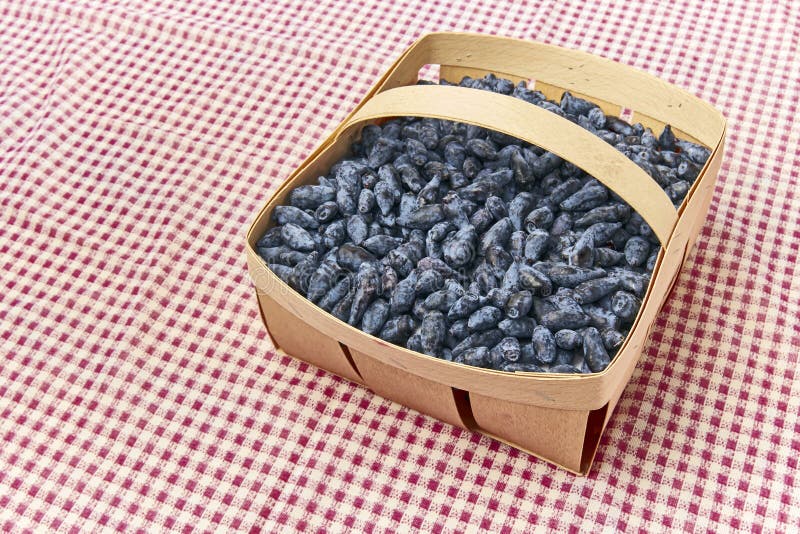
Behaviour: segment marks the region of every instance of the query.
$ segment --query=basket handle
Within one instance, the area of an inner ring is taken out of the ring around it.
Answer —
[[[678,218],[678,214],[668,196],[648,174],[620,152],[590,132],[558,115],[513,97],[476,89],[454,86],[414,85],[389,89],[372,97],[341,126],[337,137],[353,132],[360,123],[381,118],[404,116],[417,116],[464,122],[510,135],[545,149],[574,164],[614,191],[642,216],[664,246],[668,241]]]

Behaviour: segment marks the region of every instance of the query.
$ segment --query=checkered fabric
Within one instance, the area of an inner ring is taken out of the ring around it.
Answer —
[[[486,3],[437,0],[212,2],[196,1],[15,0],[0,4],[0,529],[12,531],[165,530],[364,531],[488,531],[741,530],[791,531],[800,524],[800,387],[796,371],[800,349],[800,277],[797,272],[800,214],[797,108],[800,95],[800,6],[791,2],[582,2]],[[272,191],[355,105],[382,71],[422,32],[449,29],[522,37],[593,52],[649,71],[714,103],[729,119],[729,144],[707,221],[604,436],[590,477],[581,479],[485,437],[448,426],[276,352],[261,323],[244,256],[244,233]]]

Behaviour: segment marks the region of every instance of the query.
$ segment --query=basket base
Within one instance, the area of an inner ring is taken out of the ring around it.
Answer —
[[[262,319],[275,345],[292,357],[310,364],[367,387],[378,395],[447,423],[483,434],[580,475],[588,474],[601,436],[618,396],[611,403],[596,410],[565,410],[510,402],[461,390],[419,376],[386,364],[364,353],[350,348],[313,328],[279,304],[267,294],[256,292]]]

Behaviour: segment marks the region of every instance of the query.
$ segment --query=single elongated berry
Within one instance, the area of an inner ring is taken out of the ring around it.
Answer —
[[[531,166],[532,174],[539,179],[545,176],[556,169],[563,161],[561,158],[550,152],[546,152],[535,160]]]
[[[554,220],[550,228],[550,235],[557,237],[562,235],[572,230],[573,226],[574,226],[572,217],[569,212],[561,212]]]
[[[577,311],[581,311],[582,309],[581,305],[574,299],[575,295],[574,290],[562,287],[553,295],[549,296],[545,300],[553,305],[555,309],[568,309]]]
[[[423,166],[428,160],[428,150],[422,142],[412,138],[408,138],[405,142],[405,151],[410,161],[417,166]]]
[[[540,325],[535,327],[532,336],[532,343],[535,350],[535,358],[540,363],[547,364],[551,363],[555,360],[556,352],[556,346],[555,339],[551,331],[544,326]]]
[[[536,321],[530,317],[522,317],[518,319],[504,319],[497,325],[504,334],[522,339],[530,338],[536,325]]]
[[[551,191],[548,198],[552,205],[557,206],[570,197],[578,192],[581,188],[581,182],[575,178],[571,178],[559,183],[559,184]]]
[[[494,224],[495,220],[490,211],[485,208],[479,208],[470,217],[470,224],[479,234],[484,232]]]
[[[596,207],[600,205],[608,199],[608,190],[602,186],[587,186],[574,193],[559,204],[562,209],[567,211],[586,210]]]
[[[380,283],[380,278],[377,269],[373,263],[363,263],[360,267],[355,278],[355,292],[348,323],[354,326],[358,325],[362,317],[368,306],[376,295],[378,291]]]
[[[399,207],[396,219],[405,218],[407,219],[413,211],[414,211],[419,207],[417,199],[415,195],[411,193],[406,193],[400,196],[399,203]]]
[[[361,325],[361,330],[370,335],[375,335],[379,333],[388,319],[390,314],[390,307],[388,301],[383,298],[377,298],[368,306],[363,315]]]
[[[482,262],[473,272],[473,281],[470,287],[474,286],[481,295],[486,295],[490,291],[498,286],[498,281],[494,274],[493,270],[486,262]]]
[[[609,354],[613,356],[621,346],[626,336],[618,330],[610,329],[604,329],[601,333],[603,344]]]
[[[620,325],[620,318],[610,310],[605,307],[593,304],[582,305],[583,310],[589,317],[589,325],[601,330],[610,329],[618,329]]]
[[[574,288],[574,299],[580,304],[586,304],[595,302],[616,290],[619,286],[619,279],[609,276],[586,281],[580,284]]]
[[[269,263],[268,265],[271,270],[285,283],[290,284],[290,278],[294,269],[285,265],[273,263]]]
[[[569,264],[575,266],[585,268],[589,268],[594,264],[595,248],[595,241],[594,232],[586,230],[570,249],[569,256]]]
[[[383,263],[380,268],[381,272],[380,271],[381,284],[379,292],[378,294],[387,298],[390,297],[399,281],[399,277],[396,271],[390,265]]]
[[[448,288],[444,289],[441,289],[430,294],[426,297],[424,303],[426,308],[430,310],[438,310],[444,312],[448,312],[451,307],[459,298],[459,294],[453,289]]]
[[[472,262],[477,253],[477,233],[474,227],[467,225],[445,239],[442,246],[443,258],[451,267],[456,268],[462,267]]]
[[[383,257],[391,250],[395,249],[402,243],[402,239],[383,234],[379,234],[365,239],[362,244],[363,248],[378,257]]]
[[[338,209],[343,215],[351,215],[356,213],[357,207],[357,202],[356,191],[347,189],[340,186],[336,193],[336,201]]]
[[[420,271],[433,270],[438,272],[445,279],[458,277],[459,273],[454,270],[443,261],[439,259],[431,257],[423,257],[417,261],[417,267]]]
[[[484,179],[482,180],[477,180],[457,190],[458,195],[463,199],[479,203],[485,203],[486,199],[493,195],[500,193],[500,186],[494,181]]]
[[[282,237],[287,246],[295,250],[309,252],[315,250],[316,246],[315,242],[307,230],[291,223],[282,225]]]
[[[471,348],[464,350],[461,354],[461,358],[466,365],[477,367],[486,367],[489,362],[489,349],[485,346],[480,346],[478,347]]]
[[[621,135],[626,136],[634,135],[634,131],[631,125],[621,119],[617,117],[611,116],[606,116],[606,128],[612,131]]]
[[[483,160],[494,160],[497,156],[497,152],[494,144],[489,141],[482,139],[470,139],[465,146],[467,152]]]
[[[495,328],[502,318],[502,314],[501,310],[493,306],[485,306],[470,314],[468,321],[468,328],[472,331],[481,331]]]
[[[343,275],[338,281],[320,300],[318,304],[321,308],[327,311],[331,311],[334,306],[348,294],[352,286],[352,275]]]
[[[391,317],[386,322],[380,331],[378,337],[393,344],[403,345],[408,338],[413,332],[416,327],[416,321],[409,315],[403,315],[399,316]]]
[[[542,258],[549,248],[550,242],[550,236],[546,231],[538,229],[534,229],[527,237],[524,250],[524,257],[533,262],[537,261]]]
[[[346,221],[341,219],[330,223],[325,230],[322,237],[323,244],[328,249],[332,249],[339,246],[346,240],[347,236]]]
[[[535,205],[535,198],[531,193],[525,192],[521,192],[514,197],[508,205],[508,216],[510,219],[515,230],[521,230],[525,229],[524,222],[526,218]]]
[[[386,163],[391,161],[396,152],[396,143],[382,136],[377,139],[373,144],[368,156],[368,163],[372,168],[376,169]]]
[[[454,141],[447,144],[444,149],[444,158],[447,163],[458,169],[462,168],[466,157],[465,147],[461,143]]]
[[[518,319],[526,316],[531,309],[533,304],[533,296],[531,292],[527,290],[523,290],[512,294],[511,294],[505,306],[506,316],[511,319]]]
[[[670,151],[674,151],[676,147],[676,139],[671,129],[671,125],[666,125],[658,139],[659,147],[663,150]]]
[[[531,233],[538,229],[546,229],[552,226],[554,219],[554,212],[547,206],[541,206],[529,212],[525,219],[525,229],[530,233]]]
[[[444,284],[444,276],[435,270],[424,270],[418,276],[414,286],[416,295],[425,296],[442,288]]]
[[[336,191],[332,188],[319,185],[306,185],[295,188],[289,195],[289,203],[293,206],[303,209],[315,209],[324,202],[333,201],[336,196]]]
[[[505,337],[500,329],[491,329],[485,331],[475,332],[463,339],[457,346],[452,349],[454,355],[459,355],[468,349],[482,346],[487,347],[492,347]]]
[[[608,222],[622,222],[630,215],[630,208],[624,204],[612,204],[593,208],[581,217],[575,220],[575,225],[579,227],[587,227],[597,223]]]
[[[446,333],[446,326],[445,319],[442,313],[437,311],[430,311],[423,318],[420,326],[417,331],[420,339],[421,352],[434,356],[438,356],[442,350]]]
[[[410,311],[414,303],[416,296],[416,290],[415,288],[417,277],[411,275],[406,278],[398,282],[391,296],[390,301],[391,313],[396,316]]]
[[[496,222],[492,227],[487,230],[485,234],[481,237],[478,249],[482,254],[485,254],[487,249],[494,245],[504,247],[508,241],[509,238],[514,230],[514,226],[511,224],[511,220],[507,217],[506,217]]]
[[[451,322],[448,331],[449,335],[451,336],[459,342],[465,338],[470,334],[468,328],[466,319],[460,319]]]
[[[597,329],[593,327],[585,328],[583,336],[583,352],[585,360],[592,372],[601,372],[609,365],[610,359],[604,346],[602,338]]]
[[[511,294],[511,292],[503,289],[499,287],[497,287],[490,290],[486,295],[486,304],[502,310],[505,306]]]
[[[308,253],[294,250],[288,250],[280,254],[278,263],[289,266],[294,266],[308,257]]]
[[[351,241],[357,245],[361,245],[368,236],[369,234],[368,225],[363,215],[359,214],[356,214],[349,217],[347,224],[347,230]]]
[[[404,227],[415,229],[428,230],[438,223],[444,220],[444,213],[440,204],[433,204],[420,207],[405,216],[401,216],[397,218],[397,224]]]
[[[503,277],[500,287],[508,291],[517,291],[520,289],[519,282],[519,270],[520,264],[516,261],[511,264],[506,272]]]
[[[316,220],[320,223],[326,223],[332,221],[338,214],[338,206],[336,202],[330,201],[322,204],[318,206],[315,212],[315,216]]]
[[[333,306],[330,313],[335,317],[343,322],[347,322],[349,318],[352,305],[355,294],[355,288],[352,286],[349,292]]]
[[[647,260],[650,250],[650,243],[645,239],[638,236],[634,236],[629,240],[625,246],[625,259],[629,266],[636,267],[642,266]]]
[[[625,268],[618,267],[614,267],[608,270],[609,275],[618,278],[620,282],[620,288],[630,292],[639,297],[643,297],[649,282],[649,277],[632,271]]]
[[[595,257],[594,262],[597,266],[605,268],[614,266],[619,264],[624,257],[624,253],[605,247],[595,248]]]
[[[508,212],[506,204],[500,197],[496,196],[490,196],[486,201],[485,205],[495,220],[499,220],[504,218],[508,216]]]
[[[557,346],[563,349],[572,350],[582,346],[582,336],[577,331],[569,329],[563,329],[557,331],[554,336]]]
[[[530,184],[534,179],[534,175],[533,170],[528,162],[520,151],[515,151],[510,158],[510,165],[513,172],[514,179],[518,184],[523,185]]]
[[[611,309],[616,316],[626,322],[632,322],[635,318],[641,306],[641,301],[632,294],[625,291],[618,291],[613,296],[611,300]]]
[[[418,194],[418,202],[421,206],[424,205],[435,204],[439,201],[441,185],[441,174],[436,174],[420,191]]]
[[[608,243],[616,232],[623,226],[622,223],[616,222],[600,222],[592,225],[586,229],[585,233],[592,233],[595,244],[602,245]]]
[[[518,270],[519,274],[519,288],[531,291],[534,295],[543,296],[547,296],[551,294],[553,290],[553,283],[549,276],[540,270],[526,265],[521,265]]]
[[[375,256],[363,248],[350,243],[346,243],[340,246],[336,254],[337,263],[343,268],[353,272],[357,272],[363,263],[372,262],[376,260]]]
[[[362,214],[366,214],[372,212],[376,204],[376,200],[375,195],[373,191],[365,188],[360,191],[357,203],[357,211]]]
[[[310,278],[306,297],[313,302],[318,302],[335,284],[343,273],[334,259],[330,259],[322,262]]]
[[[281,229],[278,225],[268,229],[264,234],[256,243],[257,248],[266,248],[279,246],[283,244],[283,241],[281,235]]]
[[[520,344],[517,338],[513,337],[504,338],[490,350],[490,355],[489,359],[492,363],[492,367],[496,369],[501,368],[504,364],[519,361],[521,352]]]
[[[289,223],[295,224],[303,228],[313,230],[318,228],[319,224],[315,218],[304,211],[303,210],[293,206],[276,206],[273,211],[273,218],[277,224],[282,225]]]
[[[493,270],[493,274],[498,278],[502,278],[510,266],[513,262],[512,256],[502,247],[495,245],[491,245],[485,250],[484,257],[486,262]]]
[[[550,279],[554,283],[561,286],[572,288],[583,282],[593,279],[602,277],[606,275],[606,271],[599,268],[594,268],[590,269],[567,265],[545,265],[540,263],[534,265],[533,268],[544,272]]]
[[[553,331],[565,329],[579,329],[588,325],[590,321],[590,317],[585,313],[570,309],[557,309],[548,312],[540,317],[540,323]]]
[[[398,184],[385,180],[380,180],[373,189],[375,198],[375,202],[383,215],[390,215],[395,204],[399,199],[401,195],[401,191]]]
[[[508,251],[513,259],[516,261],[520,261],[524,256],[527,234],[524,230],[519,230],[512,233],[509,239],[508,247]]]
[[[284,264],[280,257],[285,253],[293,250],[288,247],[281,245],[282,246],[268,247],[258,247],[257,250],[260,256],[269,264]]]
[[[444,214],[448,221],[449,221],[459,229],[469,225],[469,217],[463,200],[458,194],[453,191],[449,191],[443,198],[441,203]]]

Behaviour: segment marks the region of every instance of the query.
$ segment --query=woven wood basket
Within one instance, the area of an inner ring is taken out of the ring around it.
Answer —
[[[532,42],[490,36],[454,33],[436,33],[423,36],[405,51],[340,126],[291,174],[258,214],[247,234],[247,257],[264,323],[276,346],[292,356],[360,384],[385,397],[449,423],[487,435],[581,475],[588,473],[601,435],[633,371],[652,326],[700,230],[710,202],[722,156],[726,125],[724,117],[707,103],[648,74],[590,54]],[[506,373],[452,363],[402,348],[366,334],[333,317],[282,282],[257,254],[254,244],[270,225],[273,208],[286,202],[288,193],[297,186],[314,183],[338,160],[346,156],[364,125],[399,116],[422,116],[461,121],[506,133],[544,148],[575,164],[616,192],[644,218],[661,242],[658,260],[636,321],[617,355],[603,372],[589,375],[556,375],[537,373]],[[564,118],[513,97],[461,87],[416,84],[421,67],[438,65],[441,78],[456,83],[464,76],[480,77],[490,72],[515,81],[523,80],[557,102],[565,90],[598,104],[606,114],[619,116],[623,110],[632,110],[631,122],[640,122],[658,132],[669,123],[678,137],[707,146],[712,154],[678,211],[652,178],[612,146]]]

